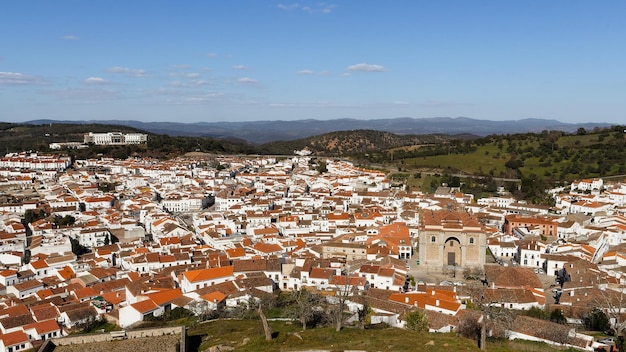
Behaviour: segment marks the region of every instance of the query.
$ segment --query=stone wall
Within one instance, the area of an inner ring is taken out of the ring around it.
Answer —
[[[175,326],[173,327],[165,327],[157,328],[141,329],[126,331],[126,339],[132,339],[168,335],[181,335],[181,347],[185,346],[186,333],[184,326]],[[66,337],[50,339],[57,346],[100,342],[107,342],[120,339],[113,338],[110,333],[99,333],[95,334],[89,334],[71,335]],[[182,347],[180,351],[185,351]]]

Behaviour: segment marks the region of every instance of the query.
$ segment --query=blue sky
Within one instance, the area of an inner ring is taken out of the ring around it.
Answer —
[[[569,122],[608,122],[624,124],[626,108],[626,2],[558,0],[492,1],[469,0],[391,1],[350,0],[329,2],[240,0],[208,1],[111,0],[51,1],[5,0],[0,9],[0,121],[17,122],[39,119],[86,120],[123,120],[196,122],[354,118],[359,119],[410,117],[462,116],[490,120],[546,118]]]

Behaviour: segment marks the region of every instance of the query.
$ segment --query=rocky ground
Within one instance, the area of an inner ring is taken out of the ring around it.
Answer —
[[[155,351],[162,352],[176,352],[179,350],[178,346],[180,343],[180,335],[165,335],[155,337],[132,339],[113,341],[106,343],[92,343],[76,345],[62,346],[57,346],[54,350],[54,352],[133,352],[151,352]]]

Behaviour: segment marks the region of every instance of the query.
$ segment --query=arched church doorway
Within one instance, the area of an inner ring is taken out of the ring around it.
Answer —
[[[444,265],[453,266],[463,266],[461,261],[462,257],[461,246],[460,241],[455,237],[450,237],[445,240],[444,246],[444,258],[443,256]]]

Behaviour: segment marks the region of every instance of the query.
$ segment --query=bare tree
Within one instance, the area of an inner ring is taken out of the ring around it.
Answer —
[[[266,341],[270,341],[272,338],[272,332],[266,317],[261,306],[262,305],[259,305],[257,310],[261,320],[263,327]]]
[[[207,301],[203,300],[196,300],[191,302],[187,305],[188,309],[202,321],[206,320],[209,315],[213,312],[209,308],[209,304]]]
[[[601,289],[597,290],[599,292],[594,292],[593,296],[592,305],[603,310],[609,319],[616,337],[616,346],[620,352],[624,352],[624,341],[626,337],[626,320],[624,320],[624,314],[626,311],[626,286],[619,284],[615,285],[603,285]]]
[[[565,326],[559,327],[555,326],[552,324],[547,324],[540,329],[538,333],[545,339],[559,343],[563,345],[571,343],[573,339],[570,335],[569,329]]]
[[[504,302],[512,302],[514,297],[513,292],[509,290],[492,289],[477,282],[463,288],[469,296],[471,301],[467,307],[472,307],[480,316],[468,316],[465,322],[463,319],[460,323],[460,328],[465,336],[470,337],[476,336],[478,344],[481,350],[485,350],[487,336],[502,337],[506,337],[507,333],[512,329],[516,315],[514,311],[499,306]]]
[[[350,274],[350,269],[349,266],[345,269],[345,276],[334,277],[336,290],[334,297],[329,297],[332,303],[330,311],[331,318],[337,332],[339,332],[343,326],[344,316],[344,312],[346,307],[346,303],[353,294],[356,289],[356,287],[352,284]]]
[[[292,291],[290,297],[294,303],[291,314],[301,322],[302,326],[302,330],[306,330],[308,322],[318,314],[318,308],[324,305],[322,298],[318,293],[311,292],[303,288],[296,291]]]

